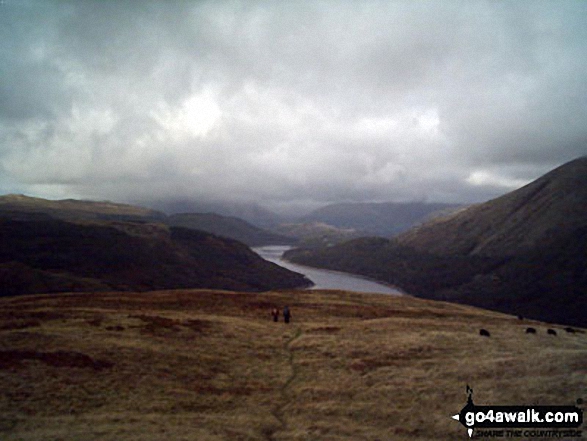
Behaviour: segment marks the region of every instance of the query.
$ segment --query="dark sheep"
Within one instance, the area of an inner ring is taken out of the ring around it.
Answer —
[[[571,327],[567,327],[565,328],[564,328],[567,333],[574,333],[577,331],[573,328]]]
[[[547,332],[547,334],[556,336],[557,334],[557,332],[553,329],[548,329]]]
[[[524,320],[524,317],[521,315],[519,315],[517,316],[518,320]]]
[[[529,328],[526,328],[526,333],[529,334],[536,334],[536,329],[531,327],[527,327]]]
[[[491,337],[490,336],[490,332],[484,329],[480,329],[479,334],[481,336]]]

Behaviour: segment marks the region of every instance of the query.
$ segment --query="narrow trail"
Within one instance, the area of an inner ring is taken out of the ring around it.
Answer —
[[[278,432],[286,430],[288,425],[284,415],[286,406],[293,400],[289,395],[288,390],[297,377],[298,373],[294,360],[294,353],[290,346],[303,335],[302,329],[298,328],[292,337],[291,337],[285,342],[284,347],[288,354],[288,362],[291,372],[289,376],[279,390],[280,394],[279,400],[271,411],[271,414],[276,418],[279,423],[279,427],[275,429],[271,429],[266,435],[268,441],[275,441],[274,435]]]

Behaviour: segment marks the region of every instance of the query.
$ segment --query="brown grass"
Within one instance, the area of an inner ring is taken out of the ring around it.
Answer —
[[[290,291],[256,294],[196,290],[152,292],[43,295],[0,299],[0,440],[368,440],[451,440],[467,438],[464,428],[449,417],[461,410],[466,400],[465,385],[472,385],[476,404],[574,404],[578,398],[587,398],[587,334],[564,332],[561,328],[470,307],[410,298],[328,291]],[[288,304],[292,312],[292,324],[272,323],[270,309]],[[524,334],[527,325],[537,328],[537,335]],[[480,327],[491,331],[491,338],[479,336]],[[558,329],[558,336],[546,335],[547,327]]]

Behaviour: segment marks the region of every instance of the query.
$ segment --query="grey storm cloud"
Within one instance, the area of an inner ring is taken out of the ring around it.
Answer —
[[[121,201],[154,198],[193,198],[256,201],[266,204],[420,200],[474,202],[512,190],[566,161],[587,154],[587,2],[579,1],[285,1],[119,1],[44,1],[4,0],[0,5],[0,190],[50,197],[104,198]]]

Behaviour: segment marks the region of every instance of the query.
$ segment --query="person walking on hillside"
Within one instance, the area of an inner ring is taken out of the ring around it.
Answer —
[[[285,306],[284,311],[283,309],[283,314],[285,323],[289,323],[291,316],[291,314],[288,306]]]
[[[279,318],[279,313],[280,315],[279,309],[275,308],[273,308],[271,312],[272,317],[274,322],[278,322]]]

